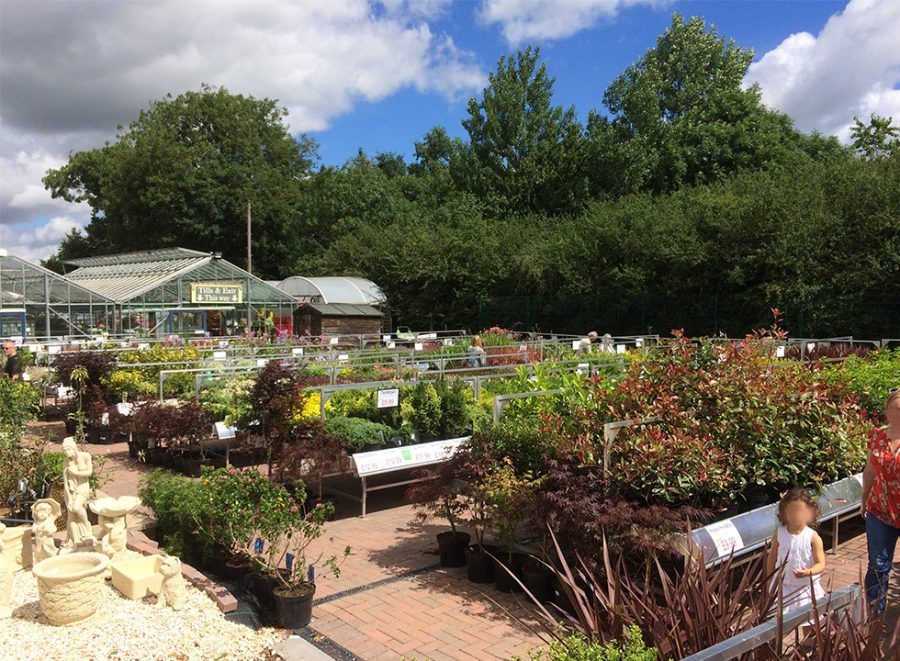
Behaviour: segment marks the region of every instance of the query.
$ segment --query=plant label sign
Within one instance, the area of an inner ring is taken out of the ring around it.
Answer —
[[[780,346],[776,347],[776,357],[779,358],[784,358],[785,356],[785,347],[783,346]]]
[[[621,355],[625,354],[627,349],[625,344],[617,344],[616,347],[616,353],[617,355]]]
[[[399,388],[394,388],[392,389],[378,390],[377,403],[377,408],[393,408],[399,406]]]
[[[213,354],[213,358],[217,360],[226,359],[227,355],[225,351],[214,351]]]
[[[711,537],[714,544],[720,557],[724,557],[744,547],[744,543],[742,538],[734,523],[730,520],[726,520],[706,526],[705,529]]]
[[[330,344],[333,345],[337,345],[339,342],[339,338],[337,337],[334,337],[330,338]]]
[[[391,472],[402,469],[439,463],[447,460],[461,443],[465,441],[470,437],[457,438],[397,448],[368,452],[357,452],[352,457],[356,472],[359,477],[376,474]]]
[[[414,349],[415,351],[419,351],[423,350],[423,343],[419,342],[416,342],[414,345]]]
[[[236,429],[228,425],[224,422],[215,422],[214,427],[216,434],[219,439],[226,439],[235,438],[236,434]]]
[[[387,343],[391,341],[391,335],[387,334],[383,335],[382,336],[382,341],[385,343]]]
[[[292,351],[292,355],[295,356],[303,356],[304,354],[304,349],[301,347],[297,348],[293,348]]]

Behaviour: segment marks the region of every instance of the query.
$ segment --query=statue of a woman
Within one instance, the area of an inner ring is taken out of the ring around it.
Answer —
[[[90,489],[89,480],[93,471],[91,455],[87,452],[79,451],[73,438],[68,436],[62,444],[65,455],[63,478],[65,503],[68,511],[68,523],[67,527],[68,537],[66,547],[71,550],[75,550],[84,541],[88,541],[93,547],[93,536],[87,513],[86,505],[90,497]]]

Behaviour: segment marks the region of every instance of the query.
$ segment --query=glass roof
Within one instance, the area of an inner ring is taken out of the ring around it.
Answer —
[[[386,303],[386,297],[376,284],[368,280],[357,277],[314,277],[292,276],[278,284],[278,288],[297,298],[307,302],[334,304],[349,304],[380,305]]]
[[[42,267],[13,256],[0,256],[0,308],[20,308],[26,305],[108,304],[112,301],[98,293],[72,282],[67,278]]]

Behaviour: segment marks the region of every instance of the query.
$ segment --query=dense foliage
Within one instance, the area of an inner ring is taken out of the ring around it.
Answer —
[[[434,127],[415,143],[415,161],[407,165],[398,154],[358,155],[342,166],[311,170],[314,148],[307,138],[291,139],[278,104],[208,88],[155,102],[113,145],[72,155],[66,166],[48,173],[45,183],[54,196],[90,203],[94,216],[84,235],[74,232],[62,244],[59,258],[172,245],[223,251],[228,260],[243,264],[243,224],[248,200],[253,203],[255,269],[264,276],[356,274],[371,278],[384,289],[401,325],[478,328],[493,323],[560,331],[661,332],[680,327],[693,334],[727,332],[736,336],[764,322],[769,308],[779,306],[793,335],[896,337],[900,332],[900,305],[896,285],[900,264],[900,151],[890,117],[855,124],[853,151],[831,138],[796,131],[791,118],[762,106],[759,90],[742,84],[753,53],[720,36],[701,19],[676,16],[656,44],[612,82],[604,96],[605,109],[590,110],[583,124],[574,110],[553,103],[554,80],[534,48],[501,59],[482,94],[470,100],[462,123],[466,138],[452,138],[444,127]]]

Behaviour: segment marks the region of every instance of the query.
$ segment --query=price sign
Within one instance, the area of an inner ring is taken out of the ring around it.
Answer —
[[[377,408],[391,408],[399,406],[399,388],[394,388],[390,389],[379,390],[377,394]]]
[[[776,357],[779,358],[784,358],[785,356],[785,347],[783,346],[780,346],[776,347]]]
[[[304,350],[301,346],[300,348],[293,348],[292,351],[292,355],[297,356],[303,356],[304,354]]]
[[[808,343],[807,344],[807,351],[810,352],[814,351],[816,347],[816,343],[812,342]]]
[[[267,365],[268,361],[268,359],[262,358],[258,358],[256,361],[257,367],[263,367]]]
[[[229,426],[224,422],[215,422],[214,425],[215,433],[219,439],[226,439],[235,438],[236,434],[236,428]]]
[[[387,343],[387,348],[392,349],[393,349],[396,347],[396,343],[393,341],[391,341]]]
[[[581,345],[581,341],[579,340],[575,340],[573,341],[572,342],[572,349],[577,351],[578,350],[579,350]]]
[[[742,537],[734,524],[730,519],[706,526],[705,530],[709,533],[720,557],[729,555],[734,552],[739,550],[745,546]]]
[[[414,349],[415,351],[419,351],[423,350],[423,343],[419,342],[416,342],[414,345]]]
[[[333,345],[337,345],[339,342],[339,338],[337,337],[334,337],[330,338],[330,344]]]
[[[383,335],[382,336],[382,341],[386,343],[391,341],[391,335],[387,334]]]
[[[57,345],[52,345],[48,346],[48,353],[52,355],[58,354],[61,350],[61,346]]]
[[[622,344],[617,344],[616,347],[616,353],[617,355],[621,355],[626,353],[626,345]]]
[[[213,354],[213,358],[218,360],[221,359],[225,359],[227,355],[225,351],[214,351]]]

